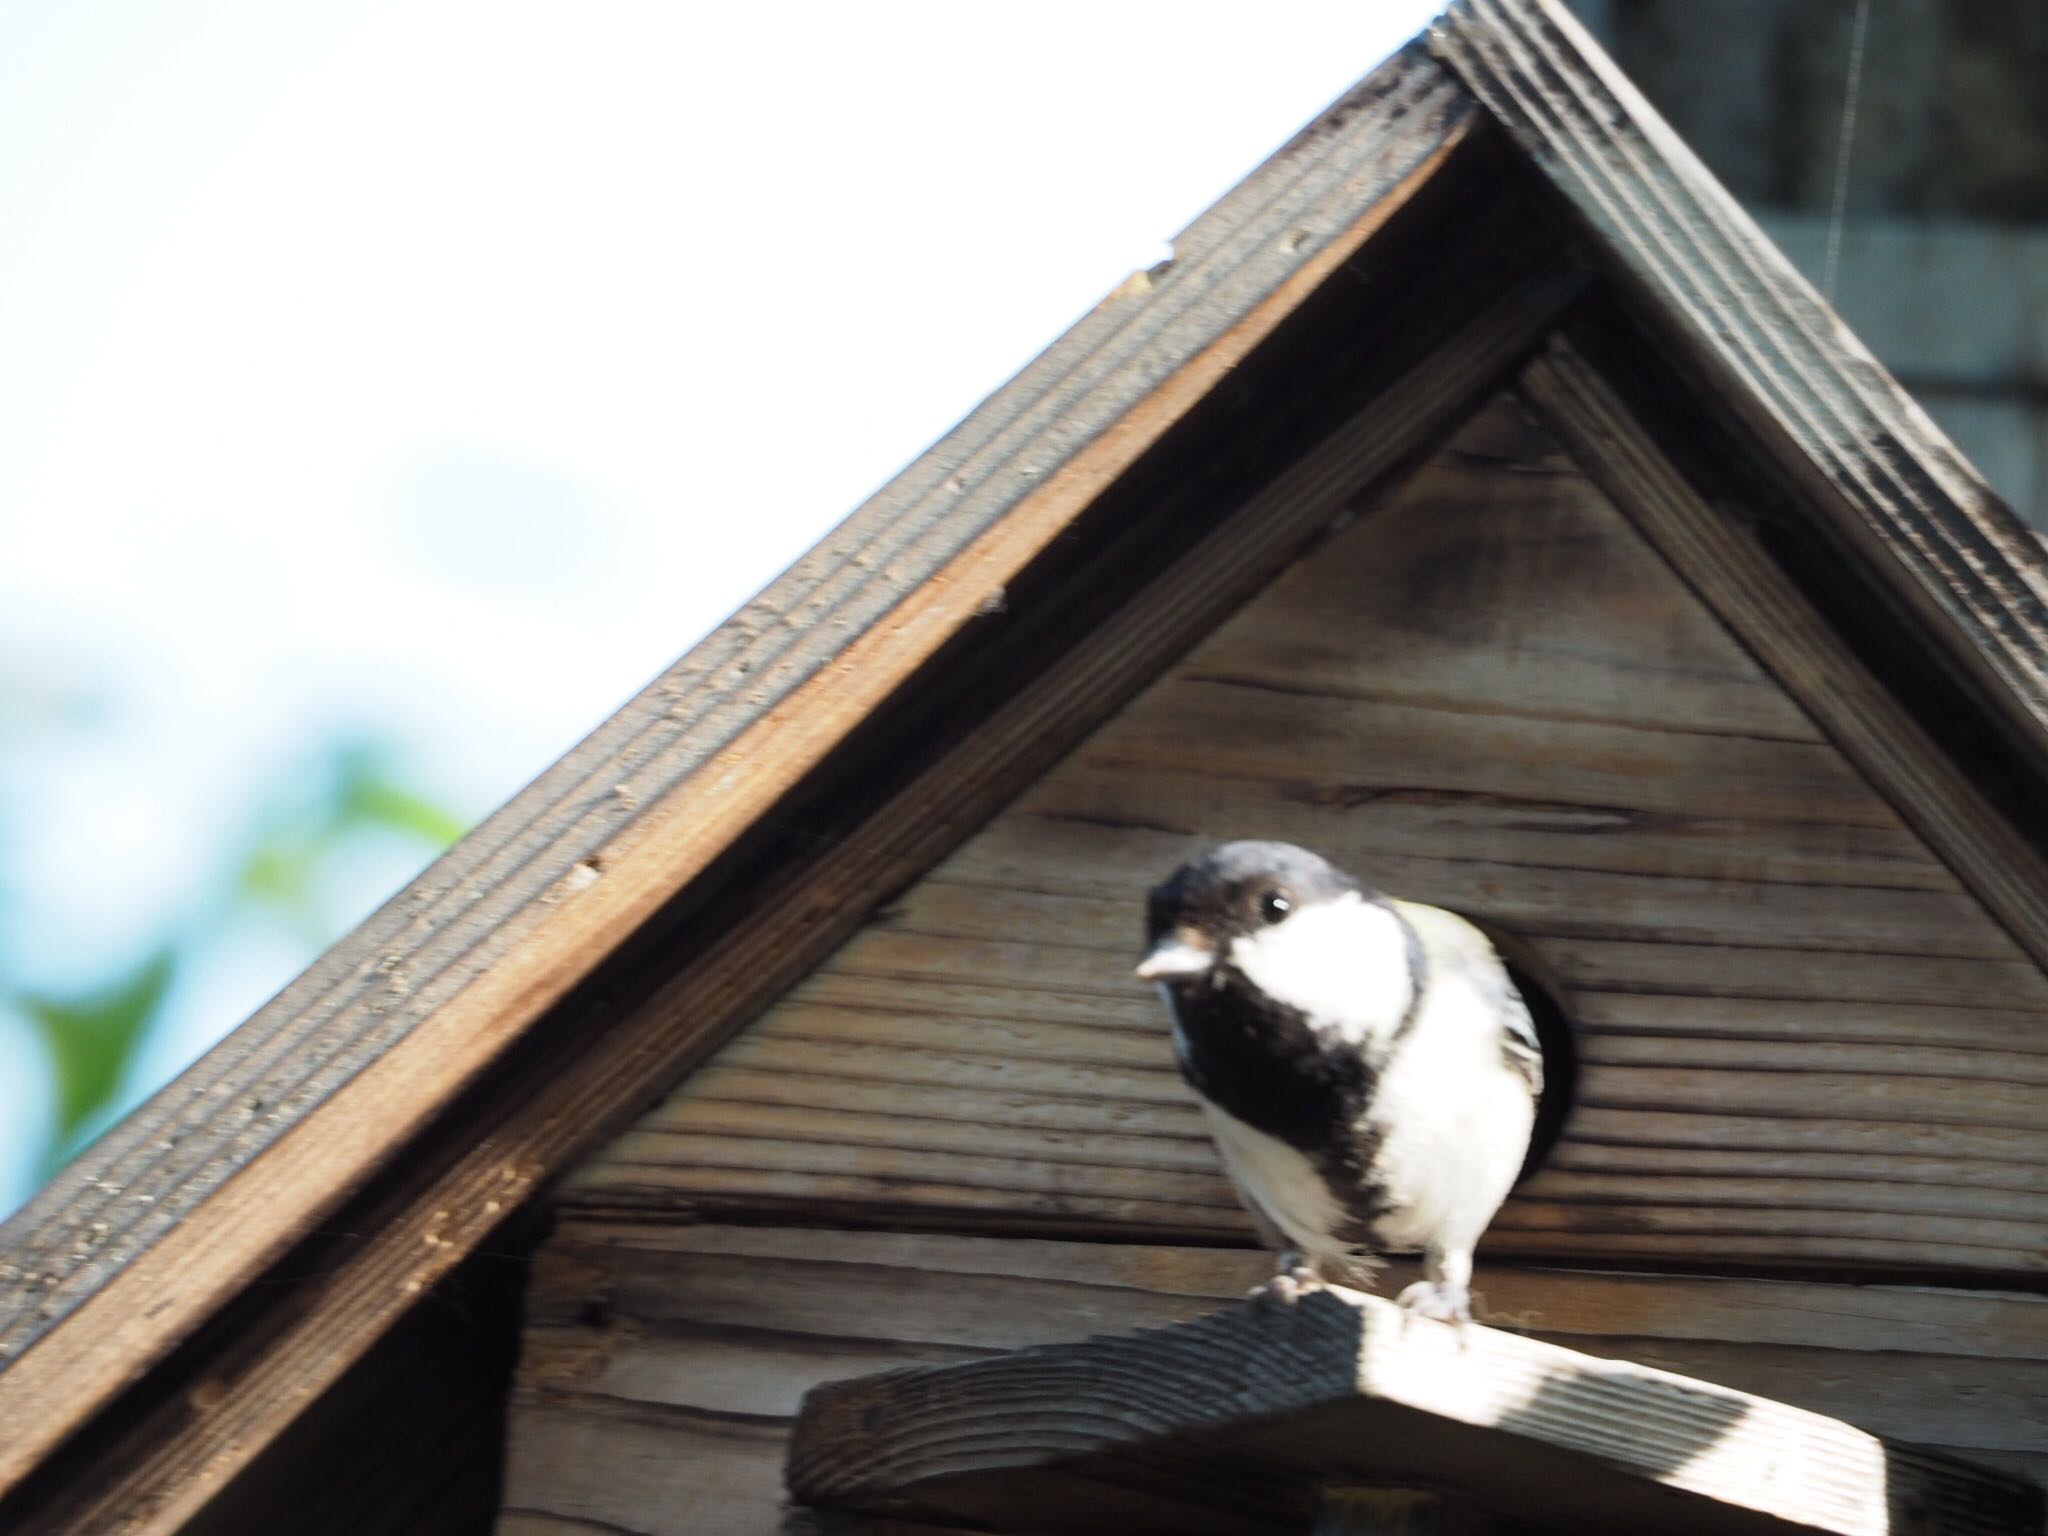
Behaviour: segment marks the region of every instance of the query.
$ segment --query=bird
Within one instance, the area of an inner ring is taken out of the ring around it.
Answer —
[[[1541,1050],[1529,1010],[1493,945],[1479,929],[1450,911],[1388,897],[1313,852],[1282,841],[1230,841],[1185,864],[1152,890],[1146,904],[1146,952],[1135,973],[1164,996],[1179,1067],[1205,1112],[1225,1169],[1267,1243],[1280,1251],[1278,1274],[1254,1295],[1287,1299],[1364,1276],[1387,1253],[1420,1253],[1422,1277],[1396,1298],[1412,1314],[1462,1325],[1470,1320],[1473,1249],[1517,1178],[1528,1151],[1543,1083]]]

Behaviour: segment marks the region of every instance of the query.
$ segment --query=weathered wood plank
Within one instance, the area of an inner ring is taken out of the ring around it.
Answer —
[[[520,1299],[526,1267],[519,1233],[505,1233],[502,1247],[476,1254],[257,1457],[248,1469],[179,1529],[179,1536],[249,1536],[272,1532],[309,1536],[480,1536],[492,1529],[498,1508],[507,1407],[523,1320]],[[87,1453],[71,1462],[88,1483],[104,1476],[102,1465]],[[217,1386],[183,1404],[186,1413],[202,1413]],[[107,1525],[73,1527],[97,1536]]]
[[[787,1435],[785,1426],[667,1406],[594,1403],[586,1398],[560,1409],[539,1402],[523,1407],[520,1425],[521,1480],[507,1489],[501,1535],[550,1527],[536,1522],[552,1520],[572,1531],[601,1531],[608,1535],[685,1536],[714,1531],[739,1536],[766,1536],[781,1529],[780,1482]]]
[[[720,1328],[744,1326],[749,1317],[769,1331],[824,1327],[831,1316],[856,1325],[833,1336],[1011,1349],[1066,1336],[1045,1330],[1082,1298],[1103,1327],[1136,1326],[1197,1314],[1217,1299],[1234,1299],[1271,1273],[1271,1257],[1246,1249],[962,1237],[883,1232],[650,1224],[568,1218],[537,1255],[527,1309],[530,1328],[595,1326],[615,1307],[644,1323],[688,1320]],[[1502,1264],[1482,1267],[1488,1322],[1573,1342],[1571,1347],[1597,1353],[1601,1336],[1967,1356],[2048,1362],[2048,1297],[2018,1292],[1548,1269]],[[1388,1266],[1382,1290],[1398,1290],[1412,1269],[1399,1263]],[[935,1290],[904,1283],[906,1275],[932,1278]],[[1888,1420],[1882,1433],[1905,1434]]]
[[[1253,682],[1218,669],[1225,656],[1211,652],[1164,682],[1136,713],[1118,719],[1091,744],[1090,758],[1105,773],[1196,761],[1224,777],[1273,778],[1273,744],[1286,743],[1288,771],[1312,783],[1365,797],[1384,786],[1507,801],[1520,797],[1588,806],[1620,806],[1657,815],[1680,815],[1699,810],[1702,785],[1719,784],[1707,805],[1720,814],[1764,821],[1801,821],[1822,814],[1829,820],[1892,827],[1896,820],[1828,746],[1807,741],[1645,729],[1599,721],[1579,721],[1399,700],[1371,691],[1312,693]],[[1365,534],[1353,534],[1354,546],[1370,545]]]
[[[1797,1158],[1777,1158],[1783,1177],[1758,1175],[1755,1154],[1739,1174],[1654,1175],[1628,1168],[1584,1174],[1565,1164],[1539,1173],[1501,1212],[1482,1249],[1484,1256],[1570,1259],[1582,1239],[1587,1257],[1682,1261],[1689,1248],[1722,1263],[1810,1268],[1836,1259],[1860,1261],[1886,1271],[1918,1266],[1934,1272],[2041,1275],[2044,1265],[2034,1244],[2043,1220],[2040,1199],[2030,1192],[1931,1180],[1975,1171],[1874,1157],[1856,1178],[1801,1177]],[[935,1153],[927,1138],[913,1151],[866,1143],[857,1128],[835,1143],[728,1134],[642,1149],[641,1158],[604,1168],[606,1206],[687,1212],[701,1217],[770,1215],[799,1219],[839,1211],[866,1221],[905,1220],[933,1228],[1115,1234],[1249,1242],[1252,1231],[1221,1175],[1073,1159],[1064,1147],[1018,1140],[1003,1154]]]
[[[1367,630],[1380,660],[1371,677],[1374,697],[1431,708],[1453,699],[1461,709],[1659,731],[1819,743],[1825,740],[1813,723],[1748,656],[1727,646],[1715,617],[1696,605],[1670,601],[1657,555],[1644,544],[1612,538],[1601,508],[1583,495],[1583,471],[1556,442],[1512,411],[1482,414],[1402,489],[1405,517],[1383,520],[1372,536],[1378,562],[1310,561],[1290,578],[1293,601],[1235,628],[1229,647],[1195,674],[1346,697],[1361,689],[1357,645]],[[1513,517],[1496,515],[1503,496],[1512,496]]]
[[[1057,867],[1073,889],[1112,894],[1124,886],[1117,869],[1168,863],[1182,848],[1171,828],[1236,816],[1291,841],[1326,835],[1333,812],[1347,812],[1373,856],[1479,861],[1523,869],[1572,868],[1662,877],[1948,891],[1958,888],[1952,873],[1926,860],[1924,848],[1902,828],[1810,818],[1793,823],[1715,814],[1707,801],[1679,811],[1543,798],[1520,786],[1512,793],[1459,792],[1414,785],[1316,781],[1279,762],[1259,776],[1218,774],[1201,765],[1161,762],[1146,766],[1153,826],[1118,824],[1127,811],[1113,774],[1065,775],[1036,784],[1019,803],[1033,813],[1000,822],[953,867],[960,879],[988,880],[1008,869]],[[1057,846],[1060,857],[1047,857],[1044,844]]]
[[[1971,1070],[1968,1063],[1980,1051],[2029,1060],[2048,1044],[2042,1037],[2043,1015],[2018,1008],[1959,1008],[1950,1003],[1927,1005],[1871,999],[1835,1002],[1809,999],[1798,1009],[1787,1009],[1778,1000],[1580,990],[1576,995],[1575,1017],[1583,1035],[1610,1033],[1710,1041],[1782,1041],[1822,1047],[1838,1045],[1916,1046],[1937,1038],[1958,1070]]]
[[[1543,946],[1545,957],[1572,976],[1574,993],[1622,992],[1710,1000],[1767,1000],[1790,1004],[1905,1004],[1953,1010],[1962,1018],[1977,1010],[2040,1009],[2045,983],[2041,971],[2027,961],[1839,952],[1787,943],[1779,947],[1664,943],[1567,935],[1550,937]]]
[[[717,1529],[743,1535],[776,1529],[781,1449],[800,1396],[817,1382],[1193,1318],[1242,1293],[1270,1268],[1263,1255],[1223,1249],[739,1228],[618,1225],[567,1221],[536,1259],[507,1470],[507,1534],[553,1532],[543,1518],[607,1520],[626,1531]],[[1486,1319],[1592,1354],[1632,1359],[1851,1420],[1878,1433],[1988,1459],[2039,1478],[2048,1465],[2048,1299],[2018,1294],[1527,1269],[1482,1259],[1478,1280]],[[682,1517],[702,1497],[718,1515],[690,1528]],[[1396,1266],[1383,1290],[1411,1278]]]
[[[1298,1530],[1330,1482],[1398,1483],[1444,1490],[1492,1515],[1577,1530],[1625,1533],[1666,1525],[1700,1533],[1829,1532],[1860,1536],[1910,1523],[1943,1536],[2040,1531],[2039,1491],[2000,1475],[1885,1442],[1836,1419],[1630,1362],[1604,1360],[1476,1325],[1462,1329],[1419,1322],[1385,1299],[1329,1289],[1286,1307],[1247,1301],[1189,1323],[822,1385],[807,1395],[790,1445],[789,1484],[796,1497],[818,1506],[1040,1524],[1079,1536],[1149,1530],[1255,1536]]]

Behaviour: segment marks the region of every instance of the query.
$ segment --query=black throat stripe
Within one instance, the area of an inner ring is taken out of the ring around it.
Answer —
[[[1181,1072],[1199,1093],[1241,1121],[1302,1150],[1327,1153],[1347,1136],[1372,1099],[1380,1069],[1419,1019],[1428,981],[1428,962],[1420,933],[1385,897],[1371,898],[1401,925],[1410,992],[1404,1011],[1380,1050],[1371,1053],[1323,1038],[1305,1014],[1268,996],[1227,965],[1201,983],[1173,989]]]
[[[1237,1119],[1304,1152],[1320,1152],[1334,1144],[1369,1102],[1376,1076],[1366,1059],[1356,1051],[1327,1049],[1300,1011],[1275,1002],[1237,976],[1226,976],[1213,982],[1176,990],[1173,1001],[1181,1073],[1198,1093]]]

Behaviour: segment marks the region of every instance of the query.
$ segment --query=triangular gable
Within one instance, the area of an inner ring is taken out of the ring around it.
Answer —
[[[196,1506],[549,1178],[826,955],[878,900],[920,874],[1318,536],[1335,503],[1385,481],[1526,362],[1572,305],[1573,339],[1529,389],[1652,376],[1666,412],[1642,430],[1681,457],[1693,421],[1763,490],[1775,523],[1759,555],[1804,602],[1839,576],[1820,610],[1920,733],[1947,722],[1910,813],[2025,948],[2043,954],[2042,881],[2023,838],[2045,769],[2041,562],[2029,538],[1549,0],[1466,4],[1345,97],[1184,234],[1170,269],[1130,281],[746,608],[92,1151],[6,1226],[0,1250],[0,1488],[24,1485],[1,1515],[95,1475],[108,1500],[149,1498],[164,1521]],[[1620,452],[1581,456],[1604,485],[1629,473]]]

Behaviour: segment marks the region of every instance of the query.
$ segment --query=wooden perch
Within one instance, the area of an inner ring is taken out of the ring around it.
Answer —
[[[1413,1320],[1387,1300],[1329,1290],[1292,1305],[1246,1303],[1176,1326],[1021,1351],[970,1363],[905,1370],[820,1386],[806,1398],[789,1455],[788,1482],[796,1499],[812,1506],[1042,1533],[1308,1533],[1323,1488],[1378,1485],[1437,1491],[1480,1518],[1507,1518],[1575,1531],[1953,1536],[2041,1532],[2041,1492],[2023,1481],[1884,1440],[1819,1414],[1631,1363],[1601,1359],[1496,1330]]]

